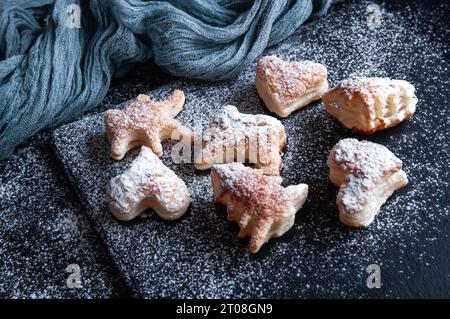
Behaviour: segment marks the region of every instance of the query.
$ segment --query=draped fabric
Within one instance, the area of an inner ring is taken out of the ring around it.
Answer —
[[[43,128],[50,128],[75,118],[100,103],[107,93],[112,77],[125,74],[132,64],[153,59],[157,65],[172,75],[207,80],[219,80],[232,78],[262,53],[265,48],[282,40],[294,32],[296,28],[308,19],[325,15],[333,0],[174,0],[157,1],[125,0],[1,0],[0,5],[0,159],[6,158],[18,144]]]

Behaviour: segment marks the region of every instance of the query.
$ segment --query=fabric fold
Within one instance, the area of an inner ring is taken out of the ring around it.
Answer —
[[[163,69],[172,75],[206,80],[221,80],[233,78],[260,55],[267,46],[275,44],[293,33],[295,29],[309,18],[324,15],[334,0],[273,1],[267,0],[192,0],[143,1],[135,0],[38,0],[33,2],[4,0],[0,6],[0,159],[6,158],[19,143],[44,128],[51,128],[75,118],[99,104],[107,93],[112,77],[125,74],[130,65],[152,59]]]

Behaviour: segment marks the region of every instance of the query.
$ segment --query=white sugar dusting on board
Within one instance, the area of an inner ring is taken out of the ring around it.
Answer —
[[[48,154],[40,148],[41,144],[49,145],[48,141],[44,143],[33,141],[31,146],[21,147],[7,160],[0,162],[0,235],[2,239],[0,243],[1,269],[0,296],[5,299],[98,298],[115,298],[127,295],[117,272],[112,267],[108,254],[74,196],[71,188],[63,179],[59,170],[55,171],[54,163]],[[82,288],[69,289],[66,283],[67,278],[70,274],[65,271],[67,265],[77,263],[81,268]]]
[[[237,238],[238,226],[227,221],[224,208],[214,205],[209,172],[197,172],[190,164],[174,165],[170,158],[170,143],[165,143],[163,162],[177,173],[188,186],[192,201],[191,210],[176,223],[165,223],[154,217],[123,225],[112,219],[104,205],[104,186],[111,177],[123,171],[134,157],[132,153],[119,163],[110,161],[100,115],[65,127],[55,133],[56,149],[65,167],[78,187],[81,196],[90,208],[89,213],[103,236],[119,269],[137,294],[146,297],[324,297],[395,296],[394,288],[385,283],[385,289],[376,291],[365,288],[366,268],[371,263],[379,264],[383,271],[395,274],[398,285],[421,276],[411,265],[430,263],[437,258],[436,251],[427,249],[441,234],[437,233],[439,223],[450,215],[446,195],[449,180],[442,175],[449,153],[445,130],[448,111],[437,103],[448,83],[441,78],[448,71],[442,63],[435,63],[440,57],[438,52],[431,55],[433,68],[424,64],[422,57],[436,50],[405,17],[384,11],[381,29],[368,30],[365,19],[366,2],[351,2],[352,14],[341,15],[333,13],[324,19],[304,26],[292,37],[264,53],[278,56],[286,60],[311,60],[327,66],[331,86],[353,75],[384,77],[407,80],[416,86],[419,102],[424,95],[434,97],[418,104],[413,120],[364,138],[387,146],[404,164],[404,169],[411,180],[408,186],[398,191],[386,202],[372,225],[366,230],[349,229],[338,222],[338,212],[335,202],[337,190],[329,181],[326,160],[331,148],[342,138],[359,137],[344,130],[325,112],[321,103],[316,102],[282,120],[287,136],[287,147],[284,154],[282,175],[285,185],[305,183],[310,186],[309,198],[297,216],[293,228],[282,237],[268,242],[256,256],[250,256],[246,247],[248,241]],[[269,114],[254,89],[255,63],[234,81],[215,83],[180,81],[151,92],[151,98],[162,99],[174,88],[181,88],[186,93],[186,106],[177,118],[184,125],[192,127],[200,120],[204,129],[217,111],[227,104],[235,104],[241,113]],[[433,85],[427,87],[425,79],[434,77]],[[411,256],[412,245],[417,255]]]

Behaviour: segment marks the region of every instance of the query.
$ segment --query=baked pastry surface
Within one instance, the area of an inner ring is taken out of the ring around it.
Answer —
[[[272,238],[281,236],[293,226],[296,212],[301,208],[307,197],[309,185],[303,184],[281,187],[282,178],[278,176],[264,176],[262,170],[246,167],[240,163],[228,164],[214,165],[211,171],[212,183],[215,202],[227,205],[228,220],[237,222],[240,228],[239,237],[251,236],[249,250],[253,253],[258,252],[262,245]]]
[[[406,174],[402,169],[402,161],[398,158],[384,146],[379,144],[349,138],[341,140],[334,146],[329,155],[327,163],[330,169],[330,179],[335,185],[340,187],[337,196],[336,202],[340,212],[339,217],[340,221],[345,224],[354,227],[368,227],[373,221],[380,208],[392,194],[396,190],[406,185],[408,181]]]
[[[270,111],[274,112],[281,117],[286,117],[296,110],[297,110],[320,98],[328,89],[327,74],[327,70],[324,65],[310,61],[287,62],[275,56],[264,56],[258,62],[256,68],[256,74],[255,85],[260,96]]]
[[[335,87],[324,94],[322,98],[326,111],[334,117],[345,127],[352,130],[369,134],[379,130],[385,129],[396,125],[406,119],[411,118],[415,111],[417,102],[414,86],[403,80],[392,80],[388,78],[376,78],[354,77],[340,83]]]
[[[166,220],[173,220],[181,217],[186,211],[190,203],[190,198],[188,190],[185,184],[174,172],[164,165],[158,157],[146,146],[142,146],[139,154],[128,169],[123,173],[111,179],[108,185],[107,190],[110,211],[114,216],[120,220],[128,221],[133,219],[150,207],[162,218]]]
[[[261,168],[265,174],[272,175],[279,175],[282,163],[281,154],[286,142],[285,132],[284,127],[279,120],[273,117],[265,115],[253,115],[240,113],[235,106],[230,105],[226,105],[216,114],[203,134],[202,148],[196,159],[195,167],[200,170],[211,168],[213,164],[236,162],[249,162],[255,164],[256,168]]]
[[[146,95],[139,95],[136,100],[123,110],[110,109],[105,112],[104,117],[105,126],[108,139],[111,145],[111,156],[116,160],[121,160],[129,150],[144,145],[152,149],[155,154],[161,156],[163,151],[161,141],[171,138],[179,140],[188,140],[192,141],[195,137],[193,132],[179,123],[174,117],[182,111],[185,99],[183,91],[175,90],[168,100],[156,102]]]

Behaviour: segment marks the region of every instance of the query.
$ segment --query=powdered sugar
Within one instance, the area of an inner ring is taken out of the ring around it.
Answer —
[[[89,222],[69,183],[63,178],[63,174],[56,166],[56,162],[46,150],[50,143],[47,137],[40,136],[41,141],[33,140],[31,145],[18,149],[9,159],[0,163],[0,254],[1,258],[0,277],[0,295],[1,299],[70,298],[115,298],[128,296],[120,275],[111,263],[109,256],[97,233]],[[69,289],[66,282],[70,273],[65,270],[67,266],[74,263],[80,266],[81,274],[81,288]]]
[[[273,117],[265,115],[256,115],[240,113],[235,106],[229,105],[225,105],[213,118],[203,136],[203,147],[201,153],[201,159],[197,159],[196,168],[203,169],[209,168],[212,164],[237,161],[242,162],[247,160],[264,170],[266,174],[274,175],[278,175],[281,165],[281,161],[280,152],[283,148],[285,144],[285,133],[284,128],[280,121]]]
[[[289,104],[307,92],[327,79],[327,69],[322,65],[308,60],[292,62],[286,62],[275,56],[265,56],[259,60],[256,69],[257,78],[258,78],[268,86],[272,94],[274,94],[278,99],[284,103]]]
[[[389,178],[392,174],[401,170],[402,166],[402,162],[391,152],[385,146],[378,144],[349,138],[339,141],[333,148],[328,158],[328,165],[333,174],[345,176],[343,181],[332,181],[339,184],[343,183],[339,190],[338,197],[343,206],[345,213],[359,213],[370,199],[369,197],[372,193],[372,191],[381,180]],[[370,200],[377,200],[373,198]]]
[[[302,210],[298,212],[294,226],[282,238],[270,240],[258,254],[250,256],[246,247],[249,241],[237,239],[238,227],[233,223],[227,222],[225,208],[214,204],[209,172],[198,172],[189,164],[174,164],[169,155],[171,144],[165,143],[165,154],[161,159],[187,183],[192,199],[192,208],[176,223],[166,223],[158,218],[138,219],[125,225],[111,217],[104,204],[104,187],[110,178],[124,171],[134,157],[134,152],[120,162],[111,161],[101,116],[89,118],[62,128],[55,133],[57,151],[87,207],[87,212],[96,225],[127,282],[138,295],[148,297],[254,297],[392,297],[449,296],[449,278],[443,273],[448,267],[448,232],[444,232],[449,213],[447,196],[449,151],[446,131],[449,108],[442,108],[442,102],[448,100],[448,66],[440,59],[444,51],[413,23],[421,19],[418,10],[412,10],[403,2],[401,12],[387,10],[383,13],[381,29],[368,30],[366,23],[366,6],[372,1],[347,1],[342,8],[321,20],[302,26],[295,35],[264,53],[288,60],[308,59],[327,65],[330,83],[335,83],[354,75],[400,78],[413,82],[422,103],[412,121],[363,138],[385,145],[404,161],[404,169],[410,179],[410,184],[397,192],[386,202],[376,220],[365,230],[349,229],[338,222],[338,210],[335,203],[337,188],[330,183],[325,160],[333,146],[341,139],[355,135],[343,129],[324,110],[320,102],[314,103],[282,120],[287,136],[287,147],[284,155],[282,175],[286,184],[307,183],[310,187],[308,199]],[[182,88],[186,95],[186,109],[177,116],[181,122],[190,127],[199,120],[205,129],[212,118],[226,103],[235,104],[240,112],[255,114],[267,112],[254,87],[255,65],[249,65],[249,69],[233,81],[214,83],[180,80],[151,92],[152,98],[163,98],[174,88]],[[382,289],[367,289],[365,268],[372,263],[380,264],[382,272]],[[441,13],[438,9],[433,17]]]
[[[358,141],[357,139],[349,138],[340,141],[334,146],[330,154],[330,159],[340,166],[344,169],[356,174],[360,174],[366,177],[375,179],[392,170],[401,169],[403,163],[393,153],[388,150],[385,146],[367,141]]]
[[[274,177],[264,176],[261,170],[254,169],[247,167],[240,163],[232,163],[230,164],[214,165],[213,170],[217,173],[220,178],[220,183],[224,192],[230,192],[235,201],[243,203],[243,205],[250,207],[252,211],[251,213],[257,215],[261,218],[265,218],[269,215],[275,216],[283,211],[290,197],[281,185],[282,177]]]
[[[182,180],[177,177],[175,173],[165,166],[153,152],[149,148],[142,146],[138,156],[124,173],[112,179],[109,184],[108,191],[110,199],[110,207],[115,216],[121,219],[130,219],[135,217],[139,211],[141,203],[146,200],[150,201],[163,208],[157,213],[167,219],[174,219],[179,217],[180,211],[184,211],[186,206],[189,202],[189,194],[186,186]]]

